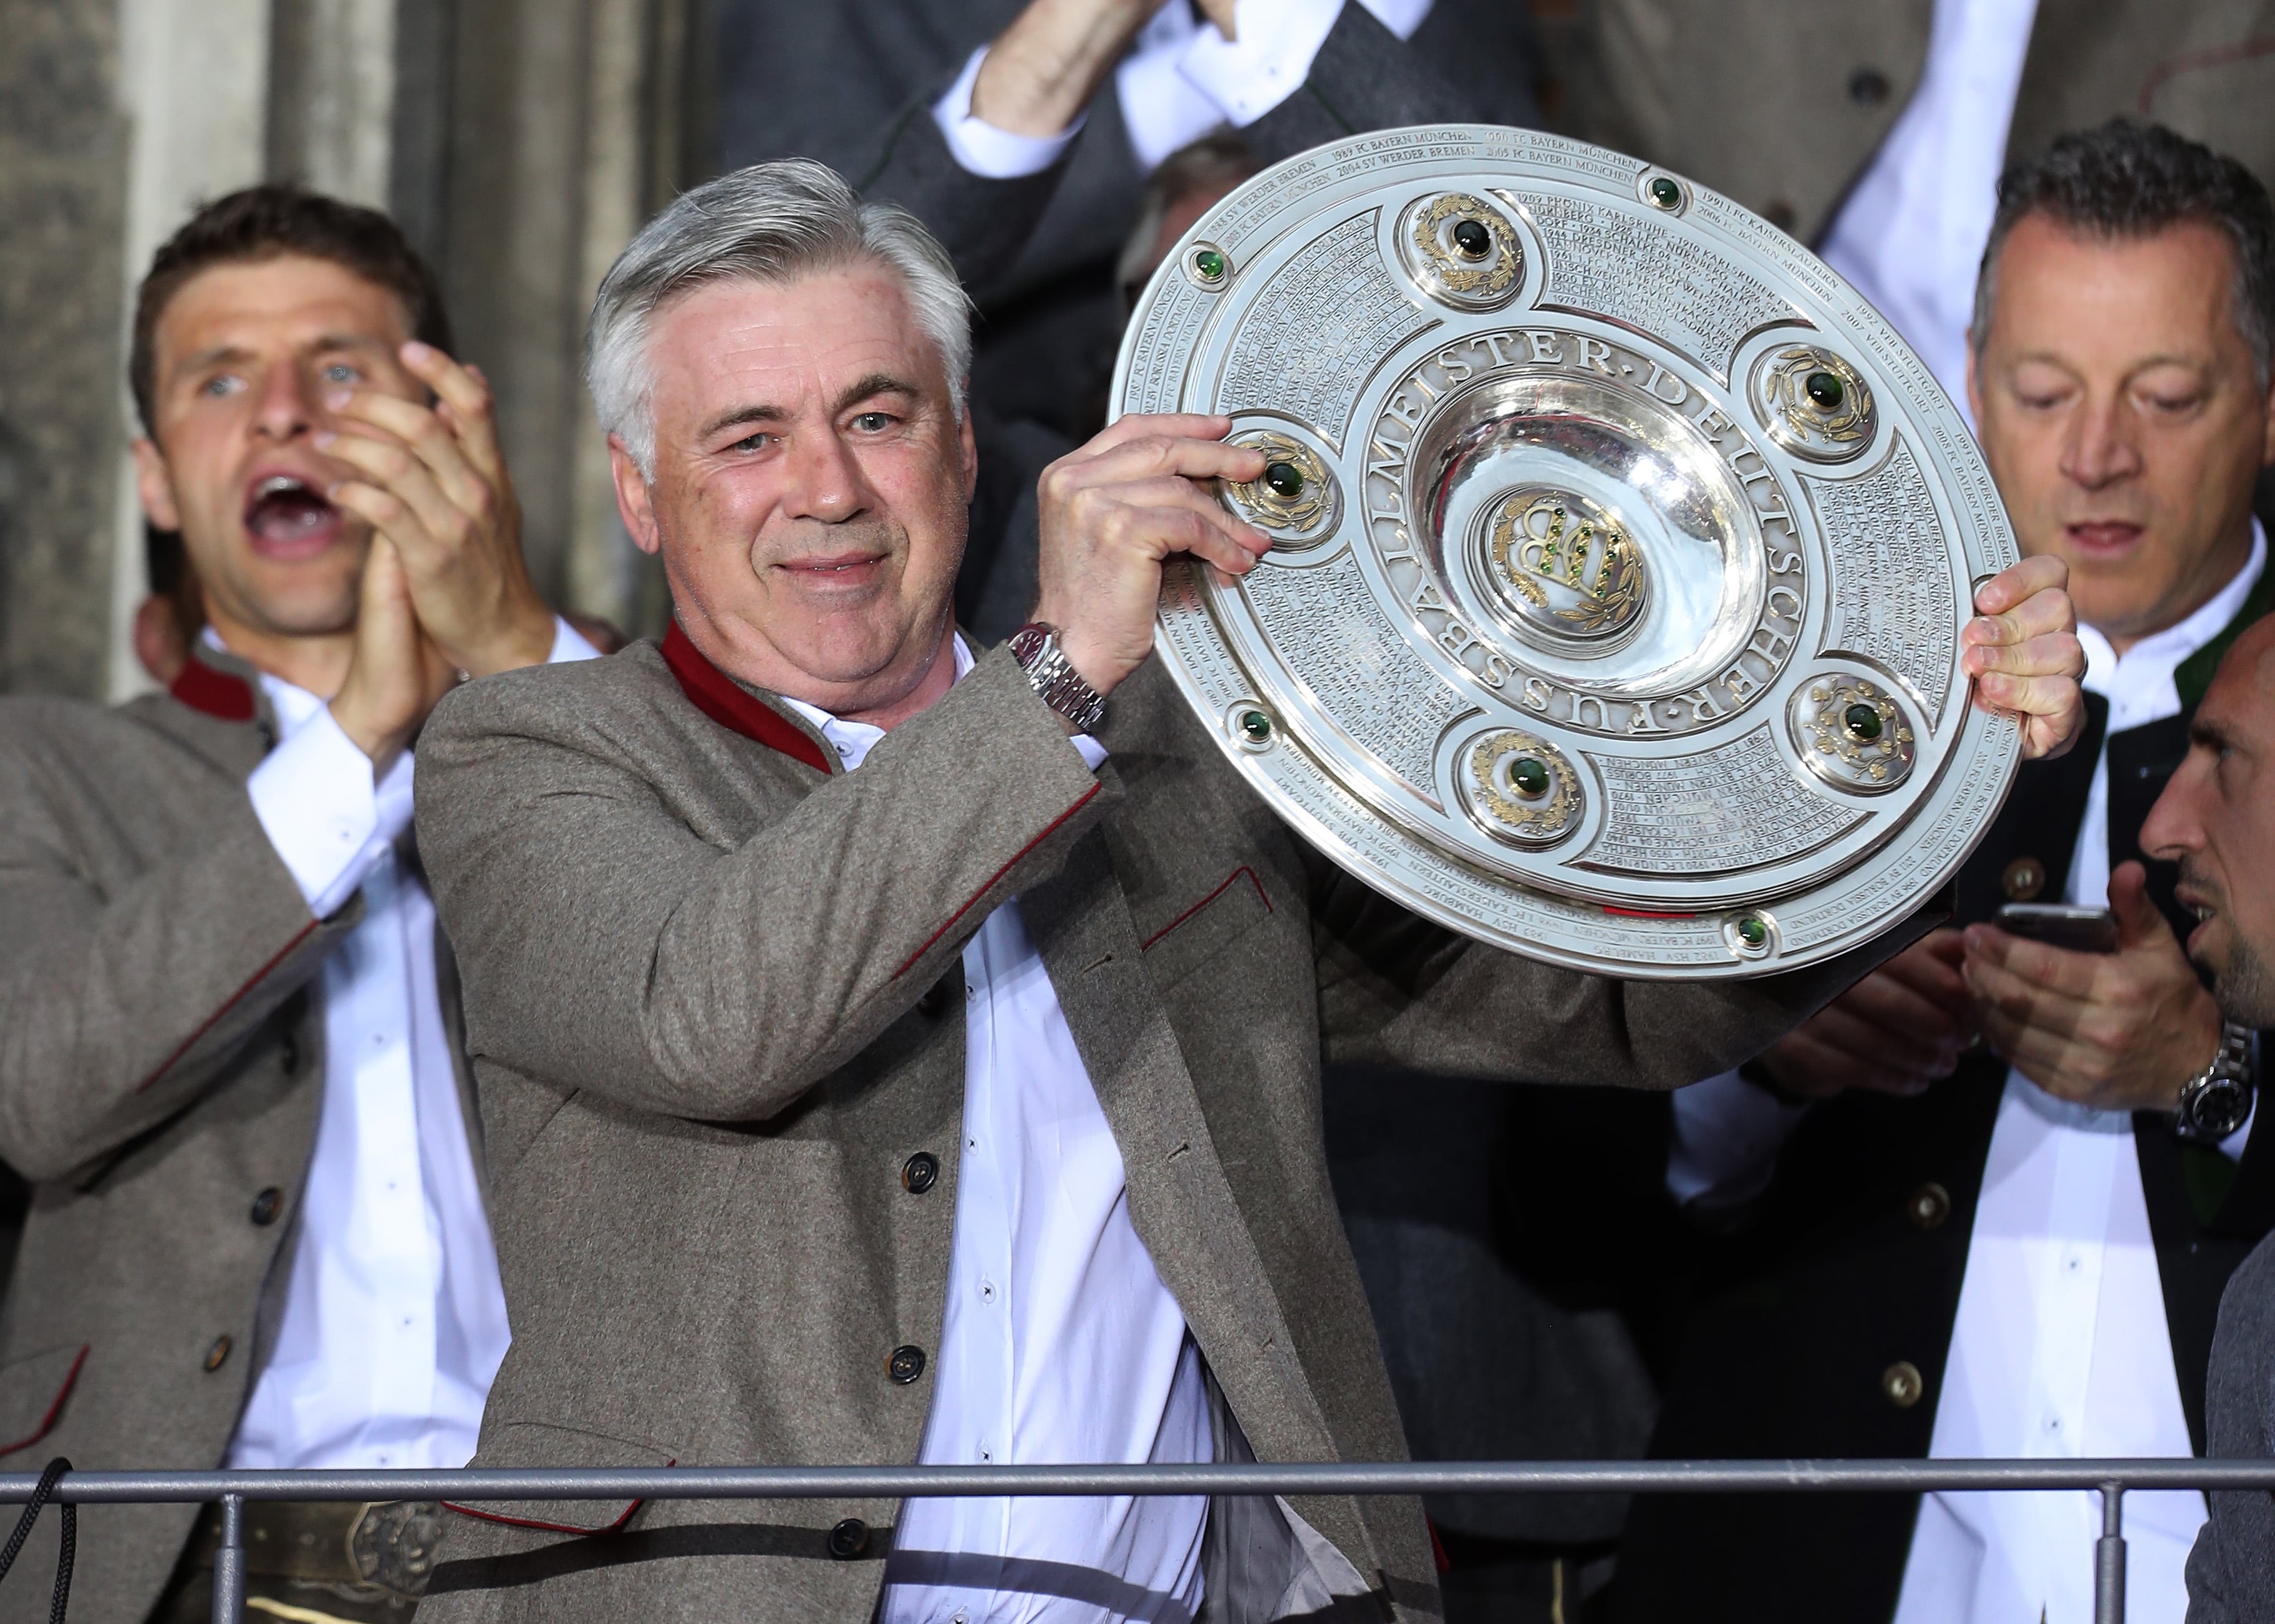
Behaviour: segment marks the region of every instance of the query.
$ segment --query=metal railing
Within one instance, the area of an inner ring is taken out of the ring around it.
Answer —
[[[241,1524],[246,1502],[876,1499],[1085,1495],[1302,1495],[1589,1492],[2006,1492],[2084,1489],[2102,1494],[2103,1531],[2094,1551],[2095,1624],[2124,1624],[2126,1546],[2122,1530],[2123,1495],[2130,1490],[2275,1490],[2275,1461],[2165,1460],[1825,1460],[1506,1463],[1449,1462],[976,1467],[809,1467],[407,1470],[70,1472],[60,1478],[51,1498],[59,1504],[219,1502],[223,1533],[214,1574],[213,1624],[242,1624],[246,1573]],[[40,1474],[0,1475],[0,1506],[33,1499]]]

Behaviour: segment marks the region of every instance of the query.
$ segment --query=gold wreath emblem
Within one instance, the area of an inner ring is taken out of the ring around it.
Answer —
[[[1503,509],[1495,524],[1491,540],[1491,559],[1509,585],[1534,606],[1570,623],[1582,635],[1593,635],[1627,624],[1639,606],[1644,583],[1642,563],[1632,541],[1618,525],[1574,517],[1558,497],[1542,494],[1520,510],[1514,502]],[[1577,593],[1579,602],[1568,608],[1553,608],[1543,581]],[[1592,578],[1587,571],[1591,551],[1597,555]]]
[[[1811,346],[1794,346],[1779,352],[1765,381],[1772,403],[1790,432],[1805,442],[1814,438],[1845,445],[1868,438],[1872,431],[1872,397],[1868,385],[1852,366],[1837,356]],[[1808,380],[1817,374],[1830,374],[1840,384],[1838,403],[1827,408],[1809,393]]]
[[[1448,193],[1416,211],[1412,218],[1412,243],[1446,291],[1469,299],[1495,298],[1515,286],[1523,260],[1515,234],[1500,211],[1475,196]],[[1490,234],[1495,252],[1482,258],[1470,258],[1456,252],[1447,241],[1447,223],[1458,217],[1477,222]]]

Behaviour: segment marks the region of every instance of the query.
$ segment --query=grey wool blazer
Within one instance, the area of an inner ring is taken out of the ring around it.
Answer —
[[[2223,1296],[2211,1354],[2206,1395],[2207,1453],[2214,1459],[2263,1460],[2275,1457],[2275,1235],[2263,1241],[2232,1277]],[[2209,1515],[2187,1560],[2188,1624],[2275,1624],[2275,1494],[2264,1490],[2225,1490],[2209,1493]]]
[[[83,1469],[219,1467],[260,1363],[262,1327],[274,1327],[317,1125],[323,1072],[321,1010],[306,992],[333,946],[362,917],[360,897],[318,922],[256,818],[245,782],[276,736],[251,668],[203,647],[171,691],[111,708],[49,699],[0,700],[0,1154],[35,1183],[20,1253],[0,1315],[0,1470],[35,1470],[59,1454]],[[140,1624],[185,1547],[195,1506],[89,1506],[83,1512],[72,1617],[84,1624]],[[49,1516],[0,1596],[0,1620],[45,1619],[56,1520]]]
[[[422,736],[418,811],[430,878],[465,977],[469,1041],[488,1129],[498,1247],[517,1335],[488,1406],[478,1465],[912,1462],[918,1455],[937,1361],[905,1384],[888,1371],[895,1348],[937,1346],[949,1258],[964,1067],[959,953],[989,910],[1016,894],[1125,1160],[1130,1218],[1186,1316],[1221,1399],[1220,1451],[1282,1462],[1403,1458],[1402,1430],[1325,1168],[1318,1085],[1322,1052],[1453,1072],[1668,1088],[1728,1066],[1761,1047],[1865,968],[1863,956],[1811,974],[1709,988],[1595,979],[1479,948],[1417,920],[1317,857],[1249,791],[1152,661],[1114,694],[1094,776],[1005,650],[991,652],[936,706],[892,731],[852,774],[787,706],[729,682],[676,634],[599,662],[503,676],[447,698]],[[421,1615],[427,1624],[719,1618],[862,1623],[875,1608],[896,1508],[891,1502],[698,1503],[491,1507],[519,1522],[454,1522]],[[1208,1619],[1275,1618],[1305,1533],[1325,1536],[1380,1617],[1437,1615],[1429,1536],[1416,1501],[1311,1498],[1254,1522],[1277,1535],[1222,1538],[1243,1508],[1220,1505],[1208,1567]],[[918,1152],[939,1158],[937,1182],[903,1179]]]

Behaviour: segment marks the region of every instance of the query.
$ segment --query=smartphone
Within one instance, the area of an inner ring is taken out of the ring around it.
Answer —
[[[2064,904],[2009,903],[1999,909],[1997,923],[2010,933],[2073,951],[2104,954],[2116,951],[2120,933],[2113,915],[2108,909]]]

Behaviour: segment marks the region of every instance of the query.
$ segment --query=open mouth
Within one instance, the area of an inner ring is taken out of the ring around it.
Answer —
[[[2100,521],[2068,525],[2064,527],[2070,542],[2086,554],[2120,552],[2135,545],[2143,533],[2143,525],[2123,521]]]
[[[258,480],[249,492],[242,519],[258,550],[269,555],[297,556],[319,551],[331,544],[338,532],[343,514],[319,489],[297,477],[277,474]]]

